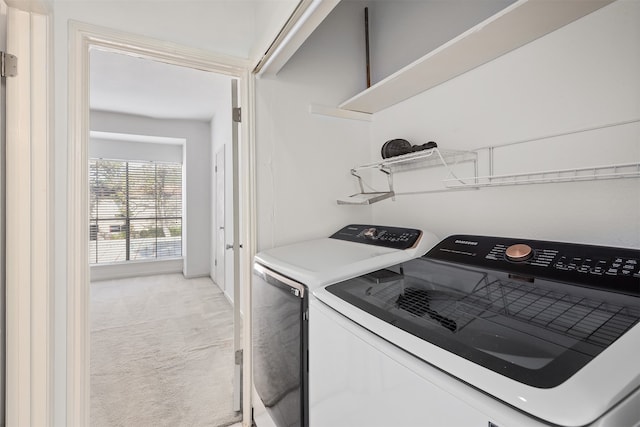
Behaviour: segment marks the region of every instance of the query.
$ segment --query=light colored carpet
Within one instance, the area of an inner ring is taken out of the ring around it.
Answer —
[[[95,427],[136,426],[226,426],[240,421],[241,415],[232,410],[233,380],[233,310],[219,288],[208,278],[185,280],[181,274],[165,275],[91,283],[91,425]]]

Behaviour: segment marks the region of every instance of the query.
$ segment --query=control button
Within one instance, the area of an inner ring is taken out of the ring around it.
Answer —
[[[525,244],[517,244],[510,246],[506,249],[505,254],[507,258],[512,261],[524,261],[528,259],[533,255],[533,251],[531,247]]]
[[[607,270],[605,274],[610,275],[617,275],[618,273],[618,269],[612,268],[611,268]]]
[[[595,267],[589,272],[592,274],[600,276],[603,275],[604,271],[603,269],[599,267]]]

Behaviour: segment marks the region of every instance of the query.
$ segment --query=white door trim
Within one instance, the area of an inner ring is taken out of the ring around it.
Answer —
[[[52,251],[52,181],[51,118],[52,106],[50,71],[49,20],[47,16],[9,8],[7,16],[7,51],[18,57],[18,76],[7,78],[6,204],[6,246],[11,249],[6,251],[6,425],[43,426],[52,425],[53,374],[52,369],[53,346]]]
[[[217,55],[201,50],[91,25],[72,21],[69,25],[69,127],[67,221],[67,290],[67,426],[89,426],[89,274],[87,246],[88,238],[88,155],[87,151],[89,128],[89,48],[98,47],[154,59],[168,63],[238,77],[242,95],[242,105],[253,113],[254,98],[249,92],[253,90],[249,61],[232,57]],[[254,253],[255,229],[253,189],[254,185],[254,171],[245,167],[256,162],[250,158],[254,154],[253,114],[245,114],[242,131],[240,170],[243,176],[242,191],[243,204],[242,221],[245,226],[241,238],[246,242],[243,247],[243,268],[249,268],[248,272],[242,271],[243,277],[250,277],[251,260]],[[250,400],[243,407],[243,425],[250,426],[251,421]],[[250,386],[250,359],[244,358],[245,390],[251,390],[247,385],[247,376]],[[249,312],[249,298],[242,298],[244,313]],[[247,315],[242,326],[248,331]]]
[[[229,301],[233,302],[232,298],[227,291],[227,285],[225,276],[226,272],[226,258],[225,254],[226,236],[226,163],[226,145],[222,145],[214,154],[213,159],[213,163],[215,180],[215,186],[212,193],[212,214],[214,218],[213,224],[214,230],[212,234],[212,245],[211,252],[215,262],[211,262],[212,277],[214,281],[223,292]]]

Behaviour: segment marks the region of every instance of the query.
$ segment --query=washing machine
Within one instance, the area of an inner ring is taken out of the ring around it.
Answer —
[[[310,425],[314,427],[375,427],[462,426],[466,427],[545,426],[640,426],[640,365],[636,360],[640,344],[640,250],[558,242],[471,235],[453,235],[440,242],[425,255],[378,271],[314,289],[315,303],[309,313],[315,320],[310,326],[314,352],[310,354],[309,370],[319,381],[310,381]]]
[[[252,288],[252,350],[254,395],[254,421],[258,427],[305,427],[309,425],[309,385],[323,380],[309,370],[309,362],[316,347],[309,326],[315,322],[310,309],[315,303],[312,292],[319,287],[356,277],[366,273],[373,274],[388,267],[421,256],[439,241],[432,233],[421,229],[363,224],[353,224],[345,227],[328,237],[301,242],[262,251],[255,258]]]

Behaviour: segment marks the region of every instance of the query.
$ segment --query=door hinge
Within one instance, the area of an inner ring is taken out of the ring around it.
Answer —
[[[217,173],[218,171],[218,169],[216,165],[214,168],[214,172]]]
[[[243,355],[243,351],[244,350],[240,349],[235,352],[235,365],[242,365]]]
[[[232,111],[232,117],[234,122],[239,123],[241,122],[241,108],[239,107],[234,107]]]
[[[15,77],[17,74],[17,58],[15,55],[9,54],[5,52],[0,52],[0,75],[3,77]]]
[[[217,260],[218,259],[214,260],[214,266],[217,266]]]

